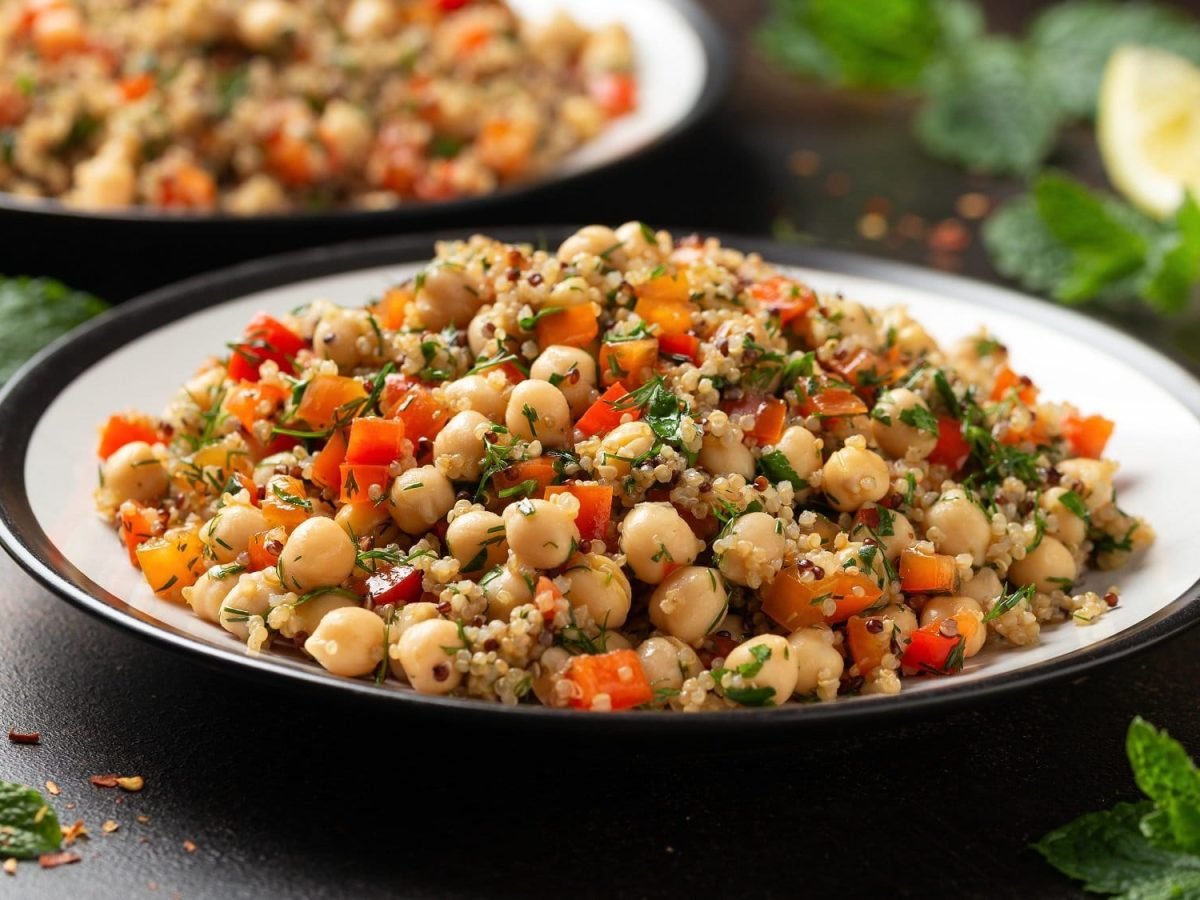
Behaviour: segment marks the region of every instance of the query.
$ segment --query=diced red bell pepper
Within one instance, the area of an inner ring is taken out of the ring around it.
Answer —
[[[1016,389],[1017,396],[1025,405],[1032,405],[1036,402],[1039,391],[1029,378],[1022,376],[1018,376],[1009,366],[1002,366],[997,373],[990,395],[991,401],[998,401],[1003,400],[1010,390]]]
[[[912,632],[909,643],[902,656],[901,662],[903,669],[934,674],[953,674],[962,670],[964,659],[963,650],[978,628],[983,627],[979,620],[971,613],[960,613],[946,619],[935,621]],[[945,625],[949,621],[956,623],[951,634],[947,635]]]
[[[102,430],[97,452],[100,459],[106,459],[122,447],[130,443],[141,441],[152,444],[163,440],[158,428],[149,417],[136,417],[121,415],[112,415],[108,420]]]
[[[622,649],[590,656],[577,656],[572,659],[564,677],[576,687],[568,701],[572,707],[580,709],[593,709],[598,696],[608,695],[608,708],[615,710],[627,709],[650,702],[653,698],[653,692],[637,655],[633,650]]]
[[[688,334],[668,334],[659,336],[659,351],[661,355],[681,360],[685,358],[696,364],[699,360],[701,341],[696,336]]]
[[[1114,422],[1098,415],[1083,417],[1076,415],[1067,415],[1062,421],[1061,430],[1076,455],[1099,460],[1115,427]]]
[[[636,80],[632,74],[621,72],[609,72],[593,76],[588,83],[588,92],[609,118],[615,118],[625,114],[636,108]]]
[[[247,551],[249,559],[247,567],[248,571],[259,571],[276,567],[278,560],[287,537],[287,531],[281,525],[270,529],[255,533],[249,540]]]
[[[422,582],[423,576],[421,571],[409,565],[382,566],[366,578],[365,583],[367,597],[377,606],[391,604],[399,606],[418,601],[422,595]]]
[[[447,410],[434,399],[429,387],[398,375],[388,375],[380,399],[380,408],[386,417],[402,420],[405,427],[405,436],[416,445],[423,438],[431,442],[445,425],[449,418]]]
[[[740,400],[722,404],[722,408],[731,416],[753,416],[756,422],[746,434],[758,441],[759,445],[771,445],[777,443],[783,435],[787,409],[786,402],[777,397],[746,392]]]
[[[364,464],[346,462],[340,465],[340,502],[348,504],[373,503],[386,492],[391,477],[389,473],[390,467],[386,465]],[[379,492],[373,498],[371,489],[374,485],[379,487]]]
[[[938,416],[938,440],[933,450],[927,458],[930,463],[945,465],[953,471],[960,469],[971,454],[971,447],[963,436],[961,423],[952,417],[944,414]]]
[[[582,540],[604,540],[607,534],[614,494],[612,487],[607,485],[570,483],[565,485],[550,485],[545,488],[544,496],[546,500],[559,493],[571,493],[579,500],[580,508],[576,521]]]
[[[403,441],[405,437],[405,425],[402,420],[373,417],[356,418],[352,423],[345,461],[349,463],[387,466],[401,455]]]
[[[957,567],[954,556],[943,554],[925,554],[913,548],[907,548],[901,552],[899,568],[902,589],[906,592],[917,593],[949,593],[955,590],[957,583]]]
[[[243,340],[233,346],[228,368],[229,377],[234,380],[255,382],[259,380],[261,364],[269,359],[277,363],[281,371],[287,374],[294,374],[296,370],[293,361],[296,355],[308,345],[305,341],[277,320],[265,313],[258,313],[247,326],[243,334]]]
[[[592,405],[576,423],[576,428],[586,436],[593,436],[597,434],[606,433],[619,425],[623,417],[628,415],[632,421],[640,418],[641,408],[617,409],[616,405],[630,393],[620,381],[612,385]]]

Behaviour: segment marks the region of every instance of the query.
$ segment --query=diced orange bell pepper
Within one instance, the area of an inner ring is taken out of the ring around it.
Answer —
[[[397,330],[403,326],[405,319],[407,306],[414,298],[413,289],[409,286],[399,286],[388,289],[374,305],[369,308],[382,328],[390,330]]]
[[[576,428],[587,437],[602,433],[606,433],[619,425],[623,417],[628,415],[631,421],[640,419],[641,409],[637,407],[626,409],[615,408],[622,399],[628,396],[629,392],[621,382],[617,380],[591,406],[576,423]]]
[[[492,120],[483,125],[475,142],[475,152],[480,161],[497,172],[504,178],[512,178],[522,173],[530,162],[538,135],[537,128],[532,122],[525,120]]]
[[[351,426],[348,447],[345,459],[346,463],[381,465],[386,466],[398,458],[402,454],[405,435],[405,425],[403,420],[374,417],[362,417],[354,420]]]
[[[320,144],[301,135],[291,133],[288,129],[282,128],[268,138],[263,147],[266,167],[282,182],[293,187],[304,187],[313,183],[323,171],[324,152]]]
[[[152,444],[163,441],[156,423],[148,416],[112,415],[103,427],[97,452],[100,459],[106,459],[126,444],[140,441]]]
[[[182,588],[193,585],[206,568],[202,555],[203,546],[199,538],[198,530],[193,528],[168,530],[162,537],[154,538],[141,544],[136,550],[137,559],[146,581],[158,596],[178,602],[182,599]]]
[[[270,568],[275,568],[284,544],[287,538],[287,530],[281,527],[277,527],[255,533],[249,540],[247,549],[249,560],[247,567],[247,571],[259,571]]]
[[[1062,432],[1077,456],[1098,459],[1102,456],[1106,445],[1115,427],[1115,423],[1099,415],[1083,417],[1072,414],[1064,417],[1061,424]]]
[[[122,98],[125,102],[133,102],[145,96],[153,89],[155,82],[154,74],[148,72],[142,72],[121,78],[118,85]]]
[[[588,82],[588,91],[591,96],[609,118],[615,118],[626,114],[636,108],[636,80],[632,74],[623,72],[605,72],[592,77]]]
[[[867,676],[881,665],[885,655],[893,651],[892,643],[896,632],[895,624],[885,617],[856,615],[847,620],[846,627],[847,645],[853,662],[857,667],[860,675]]]
[[[528,497],[544,497],[545,489],[559,479],[559,475],[554,466],[552,459],[542,456],[518,462],[496,473],[491,480],[498,499],[505,501],[513,501]]]
[[[894,378],[894,367],[880,355],[864,348],[859,348],[840,355],[836,352],[827,365],[845,381],[861,389],[872,389],[881,384],[888,384]]]
[[[159,187],[158,204],[165,208],[188,209],[211,209],[216,203],[216,183],[212,175],[200,167],[190,164],[181,164],[161,180]]]
[[[333,433],[324,446],[316,455],[312,464],[312,481],[320,487],[330,492],[340,492],[341,484],[341,469],[347,450],[347,438],[342,430]]]
[[[868,410],[865,402],[852,391],[844,388],[838,388],[828,387],[807,398],[801,406],[806,415],[815,415],[827,417],[836,416],[850,416],[866,414]]]
[[[274,413],[287,397],[287,390],[277,385],[258,382],[243,381],[227,391],[223,403],[224,408],[227,413],[237,419],[246,431],[250,431],[255,422],[270,417]]]
[[[259,381],[261,364],[269,359],[275,361],[284,374],[295,374],[294,357],[307,346],[307,342],[276,319],[265,313],[259,313],[248,324],[243,334],[243,341],[233,346],[228,365],[228,376],[235,381]]]
[[[797,566],[791,566],[780,572],[766,593],[762,606],[762,612],[788,630],[822,622],[835,623],[844,621],[875,604],[882,595],[882,590],[874,579],[863,573],[837,572],[814,581],[801,580],[802,570]],[[832,599],[837,606],[833,614],[826,616],[823,606],[826,599]]]
[[[576,521],[582,540],[604,540],[607,534],[614,494],[612,487],[607,485],[571,483],[564,485],[550,485],[544,489],[544,498],[549,499],[557,493],[570,493],[579,500],[580,508]]]
[[[558,312],[541,317],[534,326],[538,345],[543,348],[554,345],[566,345],[585,349],[599,335],[599,323],[594,309],[589,302],[576,306],[566,308]]]
[[[653,278],[638,287],[636,291],[638,298],[634,311],[645,323],[658,326],[660,333],[667,335],[686,333],[692,327],[692,308],[690,303],[687,280],[682,274],[667,274],[663,273]]]
[[[961,671],[964,661],[963,649],[980,627],[984,627],[978,618],[966,611],[942,620],[935,621],[914,631],[910,636],[910,641],[901,659],[903,669],[932,674],[953,674]],[[946,621],[954,621],[954,629],[945,629]],[[946,630],[951,630],[952,634],[946,634]]]
[[[907,548],[901,552],[899,568],[902,589],[906,592],[919,593],[946,593],[955,591],[957,584],[957,568],[954,556],[943,554],[925,554],[913,548]]]
[[[273,476],[268,483],[261,506],[264,517],[270,527],[281,526],[290,531],[312,515],[312,505],[303,481],[289,476]]]
[[[162,517],[156,508],[145,506],[129,499],[119,506],[119,524],[121,537],[127,549],[131,565],[137,568],[139,564],[136,550],[140,544],[161,534],[163,530]]]
[[[321,374],[314,376],[307,385],[296,411],[296,417],[306,422],[318,431],[330,428],[337,422],[348,422],[362,406],[362,402],[367,396],[367,391],[361,380],[343,376]]]
[[[653,376],[658,357],[658,343],[654,338],[602,343],[598,360],[603,385],[610,385],[619,381],[634,389],[641,386]]]
[[[731,416],[753,416],[756,422],[746,434],[754,439],[761,445],[771,445],[777,443],[783,434],[787,410],[787,404],[781,398],[753,393],[747,393],[740,399],[721,406]]]
[[[623,710],[650,702],[653,698],[653,692],[635,651],[623,649],[590,656],[577,656],[572,659],[564,677],[575,686],[569,701],[572,707],[582,709],[600,709]]]
[[[399,419],[404,422],[406,437],[415,445],[423,438],[431,442],[442,429],[449,418],[447,410],[433,398],[431,390],[424,385],[410,381],[401,376],[388,375],[380,400],[380,409],[386,417]]]
[[[781,325],[785,328],[797,320],[804,318],[810,310],[816,306],[816,296],[812,290],[783,276],[776,276],[761,282],[751,285],[748,290],[752,298],[760,305],[779,317]]]
[[[388,465],[363,464],[346,462],[340,466],[341,483],[340,502],[350,504],[376,502],[385,495],[391,478]],[[373,498],[371,488],[378,485],[379,490]]]
[[[992,401],[1001,401],[1007,396],[1010,390],[1015,390],[1018,397],[1023,404],[1030,405],[1036,403],[1039,391],[1029,378],[1018,375],[1006,365],[1001,367],[997,373],[990,395]]]

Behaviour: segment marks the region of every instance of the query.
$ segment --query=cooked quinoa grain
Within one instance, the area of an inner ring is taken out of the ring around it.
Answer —
[[[872,310],[836,295],[820,295],[757,258],[696,237],[678,239],[635,222],[614,229],[590,225],[549,251],[482,238],[440,244],[425,270],[359,310],[319,302],[279,317],[256,315],[225,359],[209,361],[157,417],[131,412],[113,416],[103,428],[98,502],[157,595],[185,603],[255,651],[302,651],[333,674],[395,682],[419,692],[602,711],[641,707],[691,712],[896,693],[912,678],[955,675],[988,644],[1026,646],[1056,622],[1092,623],[1119,605],[1118,592],[1076,589],[1088,568],[1117,568],[1154,539],[1150,526],[1116,506],[1115,463],[1101,456],[1113,423],[1040,398],[1032,382],[1011,372],[1002,346],[984,333],[944,351],[902,310]]]

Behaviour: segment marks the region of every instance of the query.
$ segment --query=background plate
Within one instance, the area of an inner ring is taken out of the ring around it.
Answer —
[[[208,661],[400,704],[513,721],[518,718],[573,728],[603,727],[705,729],[727,720],[746,727],[894,716],[1010,690],[1071,673],[1150,644],[1200,618],[1200,533],[1190,526],[1189,498],[1200,497],[1200,471],[1191,463],[1200,438],[1200,386],[1185,372],[1139,343],[1079,315],[1002,289],[896,264],[733,237],[725,242],[789,265],[818,288],[843,292],[874,306],[902,303],[943,342],[967,335],[984,323],[1011,351],[1014,368],[1033,377],[1047,399],[1067,399],[1117,420],[1109,450],[1123,464],[1117,483],[1123,508],[1147,517],[1160,535],[1152,549],[1124,570],[1093,575],[1086,584],[1102,591],[1112,582],[1122,586],[1122,605],[1091,627],[1064,624],[1044,629],[1042,643],[1032,648],[988,648],[955,678],[910,680],[897,697],[849,698],[836,703],[738,712],[736,718],[643,713],[584,716],[532,706],[509,709],[485,703],[417,695],[405,689],[336,678],[297,658],[279,654],[251,655],[230,636],[180,607],[156,599],[124,558],[115,536],[93,513],[95,428],[110,412],[133,407],[157,412],[203,357],[220,347],[258,309],[280,312],[318,297],[358,305],[407,274],[431,255],[433,237],[417,237],[315,250],[250,264],[168,288],[126,305],[57,343],[27,365],[0,397],[0,468],[12,475],[0,484],[0,541],[29,572],[57,593],[94,614]],[[496,231],[502,239],[557,242],[568,231],[548,228],[540,233]]]

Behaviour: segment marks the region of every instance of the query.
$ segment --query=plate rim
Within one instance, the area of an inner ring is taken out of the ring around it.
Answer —
[[[226,212],[207,214],[157,211],[138,206],[108,210],[75,209],[53,198],[24,198],[7,191],[0,191],[0,216],[30,216],[39,221],[67,220],[73,223],[148,224],[200,228],[252,224],[266,227],[347,226],[363,222],[418,223],[424,217],[432,220],[452,217],[458,222],[468,220],[473,213],[533,198],[540,193],[580,182],[661,150],[705,119],[726,94],[731,82],[733,65],[731,45],[711,14],[695,0],[654,0],[679,12],[698,40],[706,63],[705,79],[695,104],[672,126],[630,152],[577,170],[513,185],[487,194],[441,201],[415,201],[381,209],[334,208],[327,210],[238,215]]]
[[[473,716],[486,723],[569,730],[709,734],[725,730],[725,714],[684,715],[652,711],[618,712],[596,717],[534,705],[506,706],[469,699],[438,697],[376,686],[373,682],[336,678],[316,668],[295,667],[269,654],[253,655],[236,646],[222,647],[201,642],[137,612],[92,582],[64,559],[38,525],[25,491],[25,463],[29,442],[48,402],[86,369],[128,343],[181,317],[262,290],[314,278],[429,259],[434,241],[466,238],[480,229],[457,229],[426,234],[377,238],[271,256],[181,281],[117,306],[50,345],[25,364],[0,392],[0,420],[10,424],[0,430],[0,470],[12,473],[0,482],[0,544],[25,572],[54,595],[113,626],[227,672],[286,686],[323,689],[327,695],[380,703],[395,701],[402,712]],[[814,705],[792,704],[780,709],[740,710],[735,713],[739,729],[818,729],[911,717],[1005,696],[1070,677],[1150,647],[1200,622],[1200,582],[1200,578],[1167,605],[1122,632],[1055,658],[976,682],[919,692]],[[758,253],[771,262],[884,281],[903,288],[926,290],[985,307],[1019,312],[1048,325],[1067,326],[1105,352],[1132,363],[1157,380],[1196,417],[1200,419],[1200,381],[1167,356],[1107,324],[1003,287],[903,263],[827,249],[718,232],[708,232],[730,247]],[[484,228],[487,233],[507,242],[562,239],[574,226]]]

